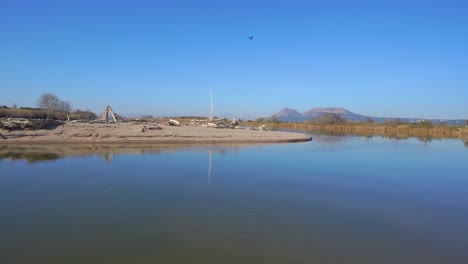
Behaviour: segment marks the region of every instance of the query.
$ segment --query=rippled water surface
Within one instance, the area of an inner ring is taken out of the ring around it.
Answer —
[[[0,263],[278,263],[468,263],[468,149],[461,140],[435,140],[427,142],[416,139],[397,140],[380,138],[323,136],[315,135],[312,142],[288,144],[241,146],[197,146],[175,147],[125,146],[0,146]]]

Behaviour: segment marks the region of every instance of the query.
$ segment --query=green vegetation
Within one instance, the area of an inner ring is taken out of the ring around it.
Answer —
[[[374,124],[374,120],[370,118],[368,118],[362,123],[367,124]]]
[[[431,121],[425,120],[422,121],[418,123],[412,125],[414,126],[421,127],[430,128],[434,127],[434,126]]]
[[[404,124],[407,124],[400,119],[401,118],[396,118],[396,119],[385,122],[383,124],[390,126],[396,126]]]
[[[279,124],[281,121],[274,116],[273,115],[270,119],[270,122],[274,124]]]
[[[88,121],[97,119],[98,116],[93,112],[89,110],[82,110],[78,109],[68,115],[71,120],[86,120]]]
[[[258,123],[265,123],[265,118],[259,117],[261,118],[257,118],[256,121]]]

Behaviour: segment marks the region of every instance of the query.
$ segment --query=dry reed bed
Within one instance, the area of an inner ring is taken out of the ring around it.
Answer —
[[[468,139],[468,127],[432,126],[434,127],[420,127],[408,125],[378,125],[356,124],[343,125],[343,124],[326,125],[291,123],[282,123],[278,124],[272,124],[273,127],[296,129],[303,129],[317,131],[323,131],[347,133],[366,135],[396,136],[401,137],[421,137],[444,138],[453,138]]]

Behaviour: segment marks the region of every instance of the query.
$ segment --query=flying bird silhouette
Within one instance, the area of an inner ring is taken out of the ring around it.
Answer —
[[[253,40],[253,36],[254,38],[253,34],[252,36],[247,37],[251,40]]]

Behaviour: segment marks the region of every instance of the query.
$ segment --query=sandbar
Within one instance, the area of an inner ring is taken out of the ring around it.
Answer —
[[[141,123],[126,122],[122,123],[66,123],[52,129],[30,130],[16,130],[12,131],[0,130],[0,145],[19,144],[77,144],[81,143],[110,144],[137,144],[141,143],[146,144],[213,144],[236,143],[242,144],[249,143],[280,143],[303,142],[312,140],[312,136],[305,134],[292,132],[272,131],[261,131],[245,129],[216,128],[189,126],[180,126],[158,125],[162,129],[147,130],[143,131]]]

